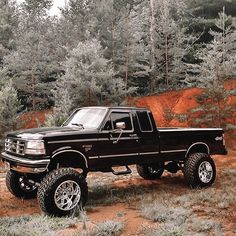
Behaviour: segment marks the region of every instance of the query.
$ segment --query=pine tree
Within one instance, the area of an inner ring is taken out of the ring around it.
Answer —
[[[13,40],[14,36],[14,31],[17,27],[18,22],[17,11],[15,6],[15,2],[11,2],[11,1],[6,0],[4,1],[0,1],[0,67],[4,56],[8,54],[10,50],[14,49],[14,44]]]
[[[63,84],[68,88],[69,93],[72,100],[73,108],[77,107],[81,105],[93,105],[110,104],[114,99],[114,93],[116,92],[117,101],[123,98],[126,93],[131,91],[124,91],[124,87],[122,81],[114,77],[115,73],[114,74],[113,67],[109,60],[105,59],[103,55],[103,50],[100,43],[95,39],[91,40],[88,40],[84,42],[80,42],[77,47],[69,52],[69,57],[64,66],[65,70],[65,74],[62,78],[58,80],[58,83]]]
[[[195,117],[197,115],[197,119],[192,119],[193,125],[202,126],[208,126],[230,128],[235,128],[234,120],[232,118],[232,114],[235,114],[235,104],[229,103],[229,97],[236,95],[236,89],[225,90],[224,83],[226,79],[236,76],[236,60],[235,56],[236,48],[236,31],[230,22],[232,22],[228,16],[225,13],[223,7],[223,12],[219,13],[219,18],[216,22],[216,24],[218,31],[211,31],[213,38],[212,42],[206,45],[206,47],[200,55],[202,62],[199,66],[199,79],[201,86],[205,88],[205,89],[202,95],[197,97],[200,106],[193,110],[191,116]]]
[[[4,136],[5,132],[14,130],[18,128],[20,123],[18,119],[19,111],[20,111],[22,107],[18,98],[17,93],[17,92],[13,86],[13,84],[11,80],[7,82],[6,82],[4,86],[1,88],[0,93],[0,135],[1,139]]]
[[[57,82],[53,91],[53,93],[55,104],[53,108],[53,111],[47,115],[45,125],[48,126],[58,126],[62,125],[69,116],[72,111],[72,100],[70,97],[69,91],[68,91],[66,82],[65,80],[61,80]]]
[[[179,1],[174,3],[173,0],[156,0],[153,7],[156,16],[155,21],[154,36],[155,34],[155,66],[153,75],[157,85],[161,89],[164,87],[168,88],[171,87],[176,87],[176,85],[181,84],[181,80],[185,79],[187,67],[183,60],[189,49],[192,45],[195,39],[196,38],[187,34],[187,29],[184,23],[186,6],[184,1]]]
[[[4,65],[7,74],[13,77],[21,98],[25,105],[27,107],[33,110],[45,108],[51,105],[50,94],[51,86],[49,82],[55,81],[55,80],[61,72],[60,61],[64,61],[64,53],[62,48],[58,47],[54,19],[47,16],[47,11],[48,11],[52,1],[47,0],[41,1],[33,1],[29,0],[24,2],[21,7],[20,22],[18,29],[15,33],[15,50],[4,58]]]

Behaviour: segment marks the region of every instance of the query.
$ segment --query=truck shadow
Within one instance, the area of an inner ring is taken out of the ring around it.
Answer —
[[[117,203],[126,203],[132,205],[134,202],[141,201],[148,198],[158,199],[159,196],[164,197],[167,195],[177,195],[191,191],[189,187],[186,184],[182,175],[167,175],[162,176],[159,180],[145,180],[139,177],[135,177],[125,180],[115,180],[108,184],[102,184],[98,182],[89,187],[89,195],[88,199],[87,206],[110,205]]]

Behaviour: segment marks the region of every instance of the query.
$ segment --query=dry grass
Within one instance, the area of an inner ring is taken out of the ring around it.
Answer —
[[[124,229],[124,224],[122,222],[110,220],[108,220],[104,222],[97,225],[93,231],[88,235],[92,236],[117,236],[121,235]]]
[[[77,223],[78,223],[78,219],[74,218],[53,218],[45,216],[24,216],[22,217],[6,217],[0,218],[0,235],[3,236],[31,236],[33,235],[38,236],[42,235],[49,236],[57,235],[56,233],[58,230],[67,228],[71,227]]]

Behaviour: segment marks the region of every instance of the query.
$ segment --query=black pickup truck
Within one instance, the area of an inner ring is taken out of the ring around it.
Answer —
[[[2,160],[9,169],[6,178],[6,184],[10,192],[17,197],[24,198],[31,198],[37,196],[40,207],[47,214],[57,216],[70,215],[80,204],[84,205],[87,199],[88,191],[86,180],[87,172],[92,171],[111,172],[116,175],[129,174],[132,170],[127,166],[136,164],[139,175],[146,179],[155,179],[160,177],[165,170],[175,173],[181,169],[187,182],[192,188],[209,186],[215,181],[216,171],[214,162],[210,155],[215,154],[226,154],[223,130],[218,128],[157,128],[152,114],[149,110],[142,108],[118,107],[86,107],[77,109],[61,127],[29,129],[8,134],[5,141],[5,149],[2,155]],[[121,172],[113,169],[118,166],[123,166]]]

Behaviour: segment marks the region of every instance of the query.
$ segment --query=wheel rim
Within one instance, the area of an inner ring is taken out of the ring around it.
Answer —
[[[79,184],[74,181],[70,180],[69,180],[61,183],[57,188],[54,195],[54,200],[56,205],[60,210],[67,211],[72,209],[79,203],[81,196],[81,190]]]
[[[198,173],[200,180],[204,183],[209,183],[211,180],[213,176],[213,168],[211,164],[207,161],[205,161],[201,163],[198,169]]]
[[[26,192],[30,192],[34,191],[37,187],[36,184],[33,184],[29,182],[26,178],[22,176],[22,177],[19,178],[19,185],[22,190]]]

